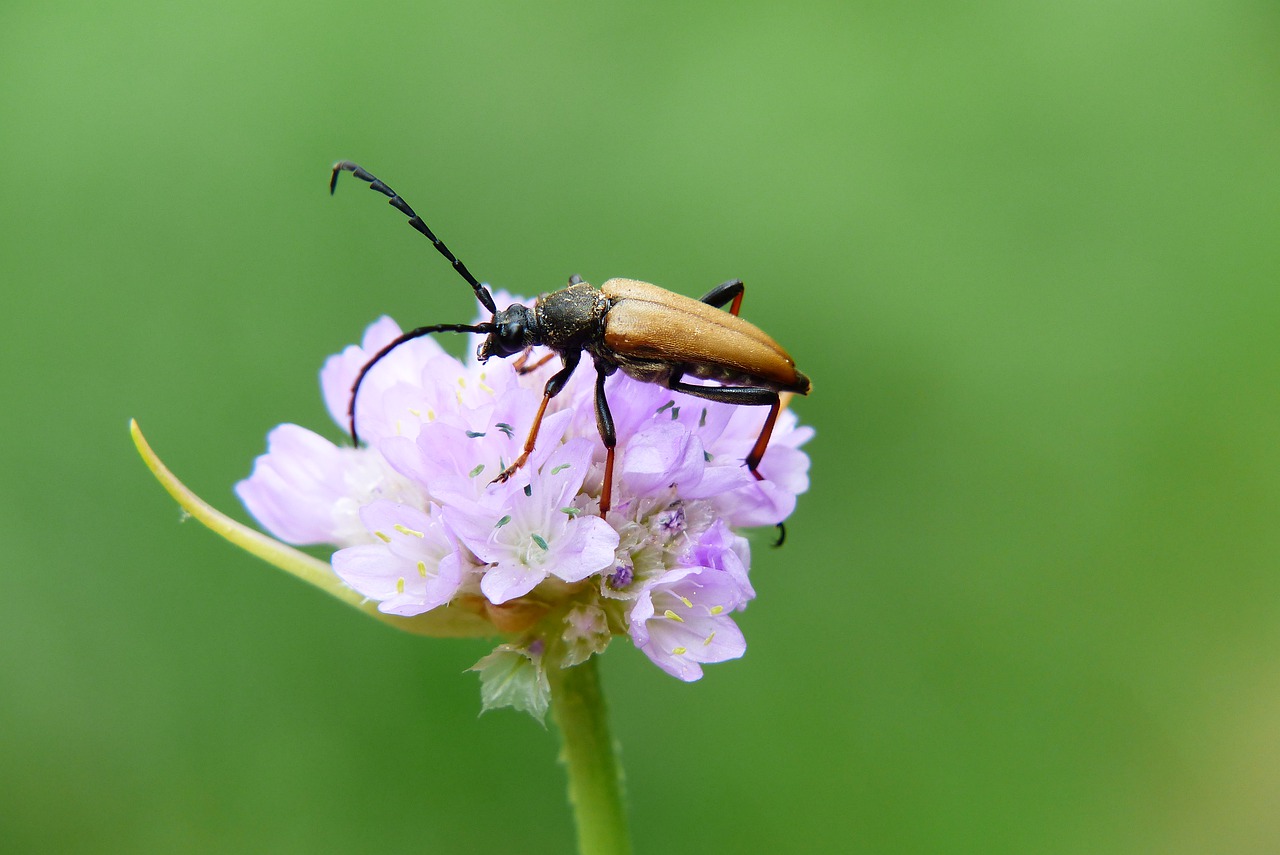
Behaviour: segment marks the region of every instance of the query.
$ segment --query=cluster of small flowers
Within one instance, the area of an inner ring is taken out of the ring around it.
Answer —
[[[235,490],[248,509],[269,532],[294,545],[335,545],[332,568],[345,583],[392,615],[416,615],[436,609],[465,608],[479,612],[512,641],[481,662],[480,670],[554,661],[565,668],[603,650],[613,636],[625,634],[661,668],[684,681],[697,680],[704,665],[742,656],[746,642],[731,616],[755,596],[748,579],[749,547],[733,527],[772,525],[788,517],[807,485],[808,456],[798,449],[814,433],[785,408],[781,414],[756,480],[741,462],[760,431],[767,408],[717,404],[615,374],[605,384],[618,438],[611,510],[603,520],[598,513],[605,455],[594,418],[594,370],[585,359],[568,386],[550,402],[533,455],[506,483],[492,479],[520,454],[556,359],[527,372],[516,371],[515,360],[458,361],[429,336],[407,342],[382,360],[362,384],[356,413],[364,447],[340,446],[302,427],[285,423],[269,433],[268,450]],[[345,428],[352,384],[362,365],[402,331],[386,316],[369,326],[361,343],[329,358],[320,375],[325,402],[336,423]],[[544,353],[533,352],[525,364],[537,365]],[[498,293],[500,308],[513,298]]]

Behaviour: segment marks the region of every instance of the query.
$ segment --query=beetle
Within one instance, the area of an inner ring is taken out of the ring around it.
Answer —
[[[764,480],[758,470],[781,407],[780,393],[809,394],[810,380],[796,368],[794,360],[767,334],[738,316],[744,292],[742,280],[727,280],[697,301],[639,280],[613,278],[596,289],[575,274],[565,288],[540,296],[530,307],[517,303],[499,311],[491,294],[395,191],[354,162],[335,163],[329,185],[333,194],[340,174],[346,170],[389,199],[389,204],[408,217],[408,224],[428,238],[471,288],[492,319],[478,324],[437,324],[413,329],[392,340],[362,366],[353,384],[348,413],[352,443],[358,445],[355,402],[362,382],[372,368],[398,346],[413,339],[440,332],[475,332],[487,335],[476,353],[481,361],[520,355],[515,365],[522,373],[538,366],[526,364],[533,346],[545,346],[561,358],[562,367],[545,384],[542,400],[519,456],[493,480],[506,481],[525,464],[535,445],[547,405],[565,386],[586,351],[596,367],[595,414],[606,457],[599,513],[603,517],[610,510],[616,434],[605,392],[605,379],[619,370],[637,380],[659,384],[678,392],[720,403],[770,407],[762,429],[744,462],[756,480]],[[685,376],[714,381],[722,385],[702,385],[684,382]]]

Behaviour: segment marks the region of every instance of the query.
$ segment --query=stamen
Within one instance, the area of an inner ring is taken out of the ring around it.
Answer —
[[[425,578],[428,574],[426,565],[424,561],[421,560],[417,562],[417,568],[419,573],[421,577]]]
[[[712,642],[717,632],[713,631],[710,635],[709,634],[703,642],[704,646],[709,646]]]
[[[617,569],[608,578],[608,583],[611,588],[615,590],[619,590],[627,586],[632,582],[634,575],[634,567],[629,564],[623,563],[618,565]]]
[[[402,577],[397,579],[396,590],[398,594],[403,594],[405,590],[405,579]]]
[[[400,534],[411,535],[420,538],[425,538],[425,533],[413,529],[401,524],[395,524],[394,527]]]
[[[545,539],[537,534],[531,534],[531,539],[535,545],[544,551],[548,551],[549,547]]]
[[[679,622],[683,623],[684,619],[671,609],[667,609],[664,613],[664,617]]]
[[[685,522],[685,513],[681,502],[675,502],[668,509],[661,512],[656,516],[656,521],[659,528],[669,533],[683,531]]]
[[[724,606],[717,605],[712,607],[708,612],[712,615],[720,615],[724,610]]]
[[[510,522],[512,518],[510,515],[505,515],[498,520],[494,527],[497,528],[504,526]]]
[[[482,472],[485,466],[482,462],[474,468],[469,474],[469,477],[473,478],[477,476]]]
[[[390,543],[391,539],[388,535],[383,532],[379,531],[374,531],[374,535],[386,543]]]
[[[687,648],[681,646],[673,649],[672,652],[675,655],[683,655],[687,652]]]
[[[557,466],[552,469],[550,474],[554,475],[565,469],[570,468],[571,464],[565,463]]]
[[[691,600],[683,596],[677,595],[679,599],[683,602],[686,607],[691,608],[694,606]]]

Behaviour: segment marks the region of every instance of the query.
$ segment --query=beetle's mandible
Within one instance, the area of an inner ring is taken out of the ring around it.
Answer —
[[[597,371],[595,407],[598,430],[607,452],[599,512],[603,517],[610,509],[616,435],[604,388],[606,378],[619,369],[629,376],[699,398],[730,404],[770,407],[762,429],[744,462],[756,479],[764,480],[758,470],[781,407],[780,393],[808,394],[811,383],[774,339],[738,316],[745,288],[741,280],[728,280],[697,301],[638,280],[611,278],[597,290],[575,275],[566,287],[538,298],[531,307],[517,304],[498,311],[490,291],[476,279],[396,192],[357,164],[343,160],[334,165],[329,189],[333,193],[340,172],[348,171],[388,198],[391,205],[408,217],[410,225],[429,239],[472,289],[492,319],[478,324],[438,324],[409,330],[381,349],[361,368],[353,385],[348,413],[353,444],[357,444],[356,397],[366,375],[385,355],[409,340],[440,332],[475,332],[488,335],[477,352],[480,359],[518,355],[517,368],[524,371],[532,347],[545,346],[561,357],[562,368],[546,382],[541,403],[518,458],[493,480],[505,481],[524,465],[535,446],[546,406],[564,387],[585,352],[591,356]],[[683,382],[687,376],[721,383],[713,386]]]

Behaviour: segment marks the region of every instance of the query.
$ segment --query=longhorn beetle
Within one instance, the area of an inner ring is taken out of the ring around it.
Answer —
[[[439,324],[410,329],[381,349],[361,368],[353,385],[348,413],[353,444],[358,444],[355,413],[358,390],[370,370],[396,347],[413,339],[440,332],[472,332],[488,334],[476,353],[480,360],[521,354],[516,368],[523,371],[532,347],[543,345],[561,357],[562,368],[546,382],[542,400],[520,455],[493,480],[505,481],[524,465],[534,448],[548,402],[562,391],[585,351],[590,354],[597,371],[595,406],[598,430],[607,453],[599,511],[602,517],[610,510],[616,434],[605,393],[605,379],[619,369],[636,379],[708,400],[737,405],[769,406],[768,417],[744,463],[757,480],[764,480],[758,470],[781,407],[780,392],[808,394],[811,381],[797,369],[791,357],[765,333],[738,316],[745,287],[740,279],[724,282],[696,301],[645,282],[615,277],[596,289],[575,275],[566,288],[539,297],[530,308],[518,303],[499,311],[491,294],[396,192],[357,164],[345,160],[334,165],[329,188],[333,194],[339,174],[346,170],[389,199],[389,204],[408,217],[409,225],[428,238],[471,288],[492,319],[478,324]],[[716,381],[724,385],[707,386],[683,382],[685,375]],[[719,310],[732,300],[728,313]]]

